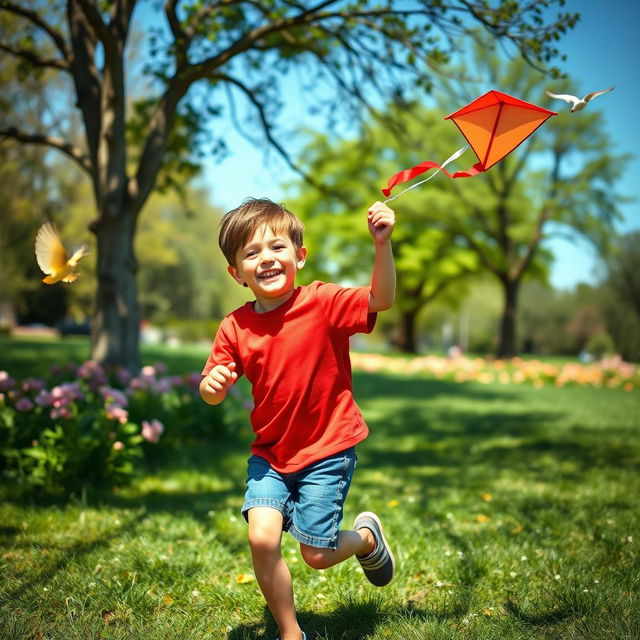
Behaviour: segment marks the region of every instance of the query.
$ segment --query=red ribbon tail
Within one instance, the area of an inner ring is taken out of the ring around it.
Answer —
[[[452,174],[448,172],[438,163],[431,161],[426,161],[409,169],[403,170],[397,173],[388,180],[387,187],[382,189],[382,192],[387,198],[390,194],[392,189],[397,185],[411,180],[417,176],[431,169],[438,169],[449,177],[454,178],[472,177],[484,171],[480,163],[476,163],[471,169],[464,171],[458,171]]]

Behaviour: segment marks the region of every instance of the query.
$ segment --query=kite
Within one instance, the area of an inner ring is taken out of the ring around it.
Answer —
[[[516,148],[550,117],[558,114],[543,108],[495,90],[490,91],[445,118],[453,121],[469,143],[457,151],[441,164],[431,161],[427,161],[408,169],[399,172],[389,179],[386,187],[381,190],[387,198],[395,185],[406,182],[431,169],[438,169],[430,177],[413,185],[384,202],[393,200],[403,193],[429,180],[441,171],[451,178],[472,177],[486,171]],[[460,156],[470,145],[479,160],[471,169],[450,174],[443,167]]]

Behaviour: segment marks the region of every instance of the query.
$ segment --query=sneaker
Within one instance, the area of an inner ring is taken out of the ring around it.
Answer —
[[[381,587],[386,585],[392,580],[395,569],[395,560],[393,555],[384,536],[381,522],[377,515],[371,512],[362,512],[355,519],[353,527],[355,531],[365,527],[371,530],[376,541],[376,546],[373,552],[365,556],[355,556],[362,567],[367,578],[373,585]]]

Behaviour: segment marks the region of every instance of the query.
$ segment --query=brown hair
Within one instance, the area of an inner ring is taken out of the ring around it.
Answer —
[[[219,245],[228,263],[233,266],[237,266],[235,257],[238,249],[242,247],[257,229],[265,223],[275,232],[283,232],[287,234],[296,248],[299,249],[303,244],[303,234],[304,228],[302,222],[282,204],[277,204],[268,199],[262,199],[248,198],[238,207],[228,212],[223,216],[220,226]]]

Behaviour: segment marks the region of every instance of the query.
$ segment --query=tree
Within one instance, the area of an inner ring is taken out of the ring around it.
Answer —
[[[301,195],[288,203],[304,220],[306,229],[305,242],[309,250],[304,278],[337,279],[363,283],[371,274],[371,242],[365,222],[366,207],[379,196],[379,189],[397,167],[416,163],[420,154],[428,153],[440,158],[455,141],[456,132],[436,112],[414,103],[397,107],[391,106],[383,119],[371,122],[356,139],[333,142],[326,136],[317,134],[303,152],[305,172],[322,177],[326,189],[301,189]],[[417,327],[420,315],[429,304],[454,288],[467,276],[478,271],[478,261],[473,252],[456,242],[450,233],[430,223],[444,216],[456,205],[446,182],[432,182],[432,188],[414,192],[398,206],[398,221],[392,240],[397,273],[397,290],[394,311],[386,321],[393,346],[408,353],[416,353],[418,349]],[[419,146],[407,144],[407,140],[425,140]],[[398,138],[391,126],[403,132]]]
[[[480,24],[497,39],[509,41],[533,64],[546,64],[558,53],[553,43],[578,17],[560,13],[555,21],[547,22],[548,8],[562,1],[517,2],[502,0],[493,8],[485,2],[416,2],[414,6],[394,0],[384,2],[324,0],[313,2],[297,0],[220,0],[213,2],[165,0],[163,24],[158,26],[154,6],[134,0],[68,0],[60,2],[0,0],[0,15],[17,19],[22,27],[18,36],[3,32],[0,49],[19,60],[26,74],[54,70],[66,76],[81,115],[84,137],[80,140],[55,134],[47,122],[34,132],[20,126],[19,112],[0,134],[23,144],[44,144],[65,154],[88,176],[93,188],[96,215],[90,226],[97,243],[97,289],[92,341],[94,358],[104,363],[116,363],[135,368],[139,365],[135,238],[139,215],[153,189],[161,182],[177,184],[172,170],[194,168],[208,116],[215,118],[225,103],[233,114],[238,96],[253,110],[266,142],[293,164],[273,123],[280,109],[282,80],[291,70],[303,68],[312,85],[323,79],[333,88],[328,107],[346,103],[370,106],[367,95],[401,95],[407,86],[430,85],[430,68],[446,60],[449,45],[441,46],[437,34],[447,36],[464,30],[463,17]],[[135,5],[147,10],[151,52],[146,67],[154,97],[139,100],[128,112],[128,87],[125,63]]]
[[[578,114],[563,113],[552,118],[515,151],[479,179],[452,181],[452,185],[463,206],[441,223],[455,233],[477,256],[482,265],[497,278],[502,287],[504,299],[497,351],[499,357],[513,357],[517,351],[516,322],[519,289],[526,276],[545,274],[544,242],[554,234],[580,234],[601,248],[609,242],[615,220],[619,218],[618,204],[622,199],[613,191],[626,157],[612,154],[599,112],[592,110]],[[530,102],[541,103],[547,84],[546,78],[517,60],[507,62],[480,45],[468,67],[470,74],[498,83],[503,91]],[[457,104],[463,104],[477,96],[478,86],[450,83],[449,89]],[[560,91],[568,89],[569,82],[555,84]]]
[[[640,231],[634,231],[614,237],[614,249],[605,257],[606,275],[602,284],[604,296],[603,307],[609,330],[614,339],[616,346],[625,358],[634,361],[640,360]]]
[[[54,293],[40,284],[41,273],[36,263],[33,246],[35,230],[58,205],[67,203],[66,194],[58,186],[57,166],[49,159],[47,149],[42,147],[19,148],[15,145],[1,145],[0,150],[0,200],[3,204],[0,216],[0,324],[11,326],[17,321],[42,322],[41,308],[63,315],[66,307],[66,291]],[[36,126],[46,112],[47,91],[59,89],[51,73],[44,73],[38,78],[23,77],[21,66],[17,60],[8,57],[0,68],[0,116],[19,107],[21,120],[27,126]],[[0,33],[18,36],[18,27],[0,14]],[[20,83],[26,84],[29,97],[26,101],[20,98]]]

